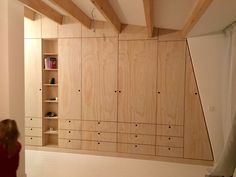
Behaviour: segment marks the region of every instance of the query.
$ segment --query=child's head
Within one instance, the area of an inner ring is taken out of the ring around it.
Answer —
[[[9,146],[13,145],[14,146],[17,141],[18,137],[19,137],[19,133],[16,122],[15,120],[7,119],[0,121],[0,141],[4,144],[8,145]]]

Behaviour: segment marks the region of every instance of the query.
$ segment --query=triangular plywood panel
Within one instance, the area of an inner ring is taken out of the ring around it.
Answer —
[[[199,93],[195,76],[193,67],[189,50],[187,51],[186,62],[186,73],[185,96],[185,113],[184,146],[184,158],[194,159],[209,160],[213,160],[213,156],[209,137],[207,129],[206,124]]]

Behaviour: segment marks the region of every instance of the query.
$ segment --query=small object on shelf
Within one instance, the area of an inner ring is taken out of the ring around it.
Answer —
[[[59,99],[56,97],[52,97],[54,98],[50,98],[47,100],[56,101]]]
[[[44,68],[47,69],[57,69],[57,58],[53,56],[49,56],[45,58],[44,59]]]
[[[44,116],[47,117],[56,117],[58,115],[56,113],[52,112],[46,112],[48,113]]]
[[[50,84],[55,84],[55,78],[51,78],[49,81]]]

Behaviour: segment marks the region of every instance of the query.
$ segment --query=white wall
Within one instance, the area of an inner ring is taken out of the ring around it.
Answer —
[[[226,41],[225,37],[223,33],[217,34],[205,36],[189,38],[188,41],[195,72],[201,98],[206,120],[207,125],[212,146],[215,159],[217,161],[222,150],[224,141],[223,140],[222,122],[223,108],[223,99],[222,94],[224,91],[222,86],[224,82],[223,78],[224,68],[224,63],[226,48]]]
[[[23,146],[21,153],[20,162],[20,166],[18,171],[19,177],[23,177],[25,175],[24,140],[24,67],[23,52],[24,46],[23,41],[23,30],[24,32],[23,23],[23,7],[18,0],[0,0],[0,37],[1,41],[0,45],[1,53],[0,76],[1,87],[0,88],[0,96],[1,100],[0,105],[0,120],[7,118],[16,119],[21,135],[20,141]]]

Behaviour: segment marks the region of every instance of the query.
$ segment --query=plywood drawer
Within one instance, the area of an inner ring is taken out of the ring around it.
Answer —
[[[183,147],[183,138],[179,137],[163,136],[157,136],[156,139],[156,144],[162,146],[178,147]]]
[[[171,125],[157,125],[157,135],[172,136],[183,137],[183,126]]]
[[[82,141],[82,149],[85,150],[99,151],[110,152],[116,152],[117,148],[116,143],[108,142],[91,141]]]
[[[137,154],[148,155],[155,155],[155,146],[149,145],[144,145],[130,144],[118,143],[118,152],[125,153]]]
[[[117,134],[115,133],[98,132],[92,132],[86,131],[82,131],[82,140],[98,141],[112,142],[116,142],[117,140]]]
[[[72,139],[77,139],[81,140],[81,131],[69,130],[59,130],[59,138]]]
[[[35,127],[30,128],[26,127],[25,130],[25,135],[28,136],[42,136],[42,128],[33,128]]]
[[[116,132],[117,130],[117,123],[115,122],[111,122],[95,121],[82,121],[82,130],[85,131],[91,131],[106,132]]]
[[[42,118],[25,118],[25,127],[42,127]]]
[[[174,157],[183,157],[183,148],[172,147],[168,147],[156,146],[156,155],[159,156]]]
[[[132,134],[118,133],[118,142],[121,143],[126,143],[141,144],[151,145],[155,145],[155,136],[153,135],[148,135]]]
[[[80,120],[68,119],[60,119],[59,122],[59,129],[74,130],[81,130],[81,122]]]
[[[77,140],[65,139],[59,139],[59,147],[63,148],[74,149],[81,149],[81,140]]]
[[[131,133],[140,134],[155,135],[155,133],[156,125],[152,124],[148,124],[132,123],[118,123],[118,132],[121,133]]]
[[[25,139],[25,144],[27,145],[38,146],[42,146],[42,137],[36,137],[30,136],[26,136]]]

